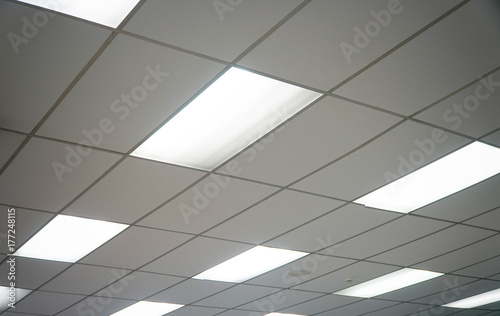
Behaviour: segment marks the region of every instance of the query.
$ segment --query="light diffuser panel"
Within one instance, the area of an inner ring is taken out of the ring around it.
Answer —
[[[444,307],[459,308],[472,308],[500,301],[500,289],[494,290],[477,295],[460,300],[447,304],[443,305]]]
[[[140,301],[128,307],[110,315],[111,316],[161,316],[171,312],[184,306],[184,305],[175,304],[158,302]]]
[[[475,142],[401,178],[354,201],[369,207],[407,213],[450,195],[495,175],[500,172],[500,149],[480,142]]]
[[[133,152],[134,156],[207,170],[213,169],[276,127],[297,112],[318,98],[321,94],[237,68],[231,68]]]
[[[193,278],[198,279],[231,282],[242,282],[261,274],[278,267],[307,255],[308,253],[283,249],[260,246],[256,246],[224,262],[193,277]]]
[[[49,0],[18,0],[18,1],[34,5],[40,7],[76,17],[110,27],[116,28],[137,4],[140,0]]]
[[[405,268],[394,272],[371,280],[348,288],[334,293],[332,294],[358,297],[369,298],[393,291],[418,283],[443,275],[444,274],[430,271],[412,269],[408,268]]]
[[[41,259],[68,262],[75,262],[83,257],[128,227],[128,225],[104,221],[64,215],[58,215],[44,227],[18,250],[13,254],[19,256]]]

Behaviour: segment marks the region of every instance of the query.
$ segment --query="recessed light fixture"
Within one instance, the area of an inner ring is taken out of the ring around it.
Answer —
[[[128,225],[97,220],[64,215],[58,215],[52,220],[18,250],[13,254],[18,256],[49,260],[68,262],[75,262],[83,257],[128,227]]]
[[[115,28],[119,25],[136,5],[140,0],[57,0],[53,1],[41,0],[19,0],[17,1],[26,3],[72,16],[103,25]]]
[[[31,292],[31,290],[16,288],[13,289],[8,287],[2,286],[0,286],[0,311],[9,308],[9,304],[14,303],[14,307],[15,309],[15,304],[20,301],[20,300]],[[9,298],[13,297],[14,299],[12,300]]]
[[[369,207],[407,213],[445,197],[475,184],[499,173],[500,169],[500,148],[492,146],[476,141],[391,183],[380,188],[354,201]]]
[[[184,306],[185,305],[167,303],[157,302],[144,301],[140,301],[128,307],[110,315],[111,316],[135,316],[139,315],[144,316],[161,316],[171,312]]]
[[[500,301],[500,289],[494,290],[477,295],[443,305],[444,307],[459,308],[472,308],[488,304],[495,302]]]
[[[357,297],[369,298],[393,291],[443,275],[444,274],[430,271],[405,268],[392,273],[391,273],[351,287],[345,289],[332,294]]]
[[[199,279],[229,282],[242,282],[261,274],[278,267],[307,255],[308,253],[283,249],[260,246],[256,246],[201,273],[192,278]]]
[[[321,94],[237,68],[231,68],[135,150],[132,154],[134,156],[206,170],[213,169],[276,127],[297,112],[318,98]]]

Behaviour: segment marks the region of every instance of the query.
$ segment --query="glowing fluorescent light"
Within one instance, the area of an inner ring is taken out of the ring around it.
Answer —
[[[15,304],[20,301],[20,300],[31,292],[31,290],[24,289],[18,288],[11,288],[3,286],[0,286],[0,310],[4,310],[8,308],[9,308],[9,304],[14,304],[14,308],[15,308]]]
[[[236,68],[231,68],[209,87],[133,152],[133,156],[197,168],[207,170],[211,170],[267,133],[319,97],[318,93]]]
[[[407,213],[459,191],[495,175],[500,172],[500,149],[480,142],[475,142],[440,159],[354,201],[369,207]]]
[[[412,269],[408,268],[404,268],[395,272],[382,276],[360,284],[348,288],[334,293],[332,294],[357,297],[369,298],[393,291],[443,275],[444,274],[430,271]]]
[[[257,246],[211,268],[193,277],[193,278],[228,282],[242,282],[302,257],[309,253],[283,249],[273,248],[261,246]]]
[[[64,215],[58,215],[22,246],[14,255],[49,260],[68,262],[75,262],[83,257],[128,227],[128,225]]]
[[[184,305],[157,302],[140,301],[109,316],[135,316],[139,315],[144,316],[161,316],[168,313],[180,308],[184,306]]]
[[[444,307],[459,308],[472,308],[484,305],[495,302],[500,301],[500,289],[494,290],[477,295],[443,305]]]
[[[26,3],[72,16],[100,24],[115,28],[119,25],[140,0],[17,0]]]

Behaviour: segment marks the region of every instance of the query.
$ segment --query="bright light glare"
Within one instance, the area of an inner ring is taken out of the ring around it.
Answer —
[[[58,215],[18,250],[14,255],[49,260],[68,262],[75,262],[83,257],[128,227],[128,225],[64,215]]]
[[[231,68],[133,152],[134,156],[207,170],[211,170],[261,137],[319,97],[318,93],[236,68]]]
[[[112,314],[111,316],[135,316],[139,315],[144,316],[161,316],[168,313],[180,308],[184,306],[184,305],[156,302],[140,301],[124,309]]]
[[[196,279],[201,279],[230,282],[242,282],[256,276],[278,267],[302,257],[309,253],[282,249],[259,246],[252,248],[193,277]]]
[[[76,17],[110,27],[116,28],[137,4],[140,0],[50,0],[18,0],[18,1],[34,5],[40,7]]]
[[[396,290],[418,283],[443,275],[444,274],[430,271],[412,269],[408,268],[404,268],[395,272],[382,276],[360,284],[348,288],[334,293],[332,294],[358,297],[369,298]]]
[[[443,305],[444,307],[459,308],[472,308],[484,305],[495,302],[500,301],[500,289],[498,289],[487,292],[460,300],[447,304]]]
[[[9,287],[1,286],[0,287],[0,310],[4,310],[8,308],[8,304],[10,303],[14,303],[14,307],[15,309],[15,304],[21,300],[24,297],[31,292],[31,290],[16,288],[13,292],[9,291]],[[15,302],[12,302],[9,298],[11,297],[15,297]],[[14,295],[16,296],[11,296]]]
[[[369,207],[407,213],[464,189],[488,178],[500,172],[500,149],[480,142],[474,142],[430,164],[354,201]]]

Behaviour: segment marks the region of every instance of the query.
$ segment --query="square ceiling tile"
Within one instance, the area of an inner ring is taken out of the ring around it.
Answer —
[[[231,219],[205,233],[205,235],[227,239],[258,244],[264,242],[317,217],[340,206],[343,202],[293,191],[288,190],[284,190],[271,197]]]
[[[0,131],[0,142],[2,145],[2,151],[0,154],[0,168],[2,168],[23,141],[25,138],[25,136],[21,134],[13,133],[1,130]]]
[[[43,286],[40,290],[58,292],[62,293],[83,294],[87,295],[95,292],[116,281],[117,275],[129,274],[131,271],[122,270],[121,272],[117,272],[117,270],[113,268],[109,268],[79,264],[75,264],[54,278]]]
[[[202,315],[206,316],[219,315],[222,311],[223,313],[224,309],[208,307],[189,306],[185,306],[168,314],[168,316],[197,316]]]
[[[416,118],[475,138],[480,137],[500,127],[500,125],[495,118],[500,117],[500,108],[498,105],[500,102],[500,90],[498,87],[500,80],[500,72],[497,71],[465,89],[442,101],[421,113],[414,118]]]
[[[180,283],[150,297],[151,300],[156,301],[160,301],[171,302],[179,304],[190,304],[217,293],[234,285],[234,284],[226,282],[222,282],[206,280],[188,279],[181,283]]]
[[[358,234],[382,224],[401,215],[394,212],[389,212],[370,209],[358,205],[350,204],[343,207],[291,231],[266,243],[266,245],[290,249],[312,252],[327,247]],[[332,253],[337,256],[337,248],[335,248]],[[328,249],[325,254],[331,254]]]
[[[398,117],[393,116],[331,97],[326,97],[304,111],[290,121],[256,144],[235,157],[229,163],[236,164],[240,167],[237,171],[239,177],[282,185],[286,185],[349,152],[400,120]],[[232,174],[225,170],[226,166],[217,171]],[[351,125],[355,120],[356,126]]]
[[[54,212],[59,210],[74,198],[119,159],[118,155],[100,151],[94,150],[87,156],[83,157],[78,154],[77,147],[37,138],[32,138],[0,177],[0,187],[6,188],[0,192],[0,202],[14,206],[32,208]]]
[[[496,278],[494,277],[498,272],[498,268],[500,265],[500,255],[481,262],[467,267],[454,272],[455,274],[468,276],[480,278],[486,278],[491,277]]]
[[[15,257],[16,267],[15,265],[16,273],[16,287],[27,289],[35,289],[50,280],[57,275],[70,266],[70,263],[43,260],[23,257]],[[5,262],[0,266],[0,274],[7,276],[10,267],[9,263]],[[8,285],[9,281],[6,276],[5,278],[1,279],[0,284],[4,285]]]
[[[395,220],[380,226],[372,230],[363,233],[353,238],[338,244],[335,250],[335,255],[352,258],[360,259],[364,259],[411,241],[433,233],[446,227],[451,226],[451,223],[406,215]]]
[[[222,70],[224,66],[164,47],[124,35],[118,35],[100,56],[39,130],[37,134],[79,143],[83,142],[90,143],[97,147],[126,152],[139,143],[151,132],[179,108]]]
[[[278,190],[278,188],[257,183],[228,177],[224,175],[211,174],[210,176],[204,179],[175,198],[154,212],[143,219],[137,224],[147,226],[191,233],[200,233],[240,212],[263,199]]]
[[[414,211],[415,214],[459,222],[470,218],[500,206],[500,195],[496,194],[500,191],[500,174],[490,178],[449,196]],[[498,228],[497,223],[489,223],[489,227]]]
[[[399,315],[420,315],[416,314],[428,309],[428,305],[409,303],[404,303],[396,305],[387,308],[381,309],[381,310],[365,314],[363,315],[372,316],[376,316]]]
[[[108,316],[131,305],[137,301],[126,300],[110,297],[101,297],[89,296],[80,302],[74,305],[60,313],[57,314],[57,316],[76,316],[74,315],[83,316]]]
[[[494,145],[498,147],[500,147],[500,130],[487,136],[482,139],[483,140],[487,143]]]
[[[411,172],[453,151],[470,141],[470,140],[421,124],[410,121],[406,121],[382,136],[351,154],[300,181],[292,186],[294,188],[330,196],[351,200],[369,192]]]
[[[42,291],[33,292],[18,303],[15,308],[16,312],[25,313],[34,313],[38,315],[52,315],[57,313],[79,301],[86,297],[85,296],[79,295],[70,294],[62,293],[57,293]]]
[[[403,266],[414,265],[420,262],[428,260],[435,257],[473,243],[490,236],[494,235],[494,232],[462,225],[455,225],[420,239],[394,249],[370,258],[370,260],[401,265]],[[435,271],[438,272],[449,272],[447,271]]]
[[[201,3],[195,0],[178,0],[165,2],[165,1],[147,1],[127,24],[124,30],[138,34],[179,47],[228,61],[231,61],[257,40],[295,8],[302,1],[296,0],[288,0],[266,1],[262,0],[244,1],[210,1]]]
[[[193,236],[177,233],[132,226],[85,257],[80,262],[84,263],[108,266],[130,269],[135,269],[164,254],[190,239]]]
[[[292,290],[276,290],[271,294],[249,303],[238,307],[244,309],[252,310],[264,313],[268,313],[277,311],[295,305],[308,301],[323,295],[324,294],[319,293],[315,293],[302,291]]]
[[[0,97],[2,101],[0,108],[1,115],[0,126],[24,132],[30,132],[52,106],[62,93],[104,42],[111,33],[111,31],[59,15],[49,14],[48,12],[14,2],[2,2],[0,12],[0,33],[4,34],[0,48],[3,62],[0,66],[0,72],[5,75],[0,77]]]
[[[359,298],[350,297],[327,294],[323,296],[300,304],[290,307],[284,309],[279,311],[281,313],[290,313],[302,315],[311,315],[315,314],[336,308],[353,303],[360,300]]]
[[[486,228],[487,228],[495,230],[500,231],[500,207],[497,208],[492,210],[469,220],[463,223]]]
[[[366,299],[341,307],[322,313],[315,315],[318,316],[341,315],[344,316],[356,316],[371,312],[392,306],[397,304],[399,304],[395,302],[373,299]]]
[[[15,234],[10,233],[15,237],[10,240],[15,240],[15,249],[19,249],[22,245],[25,242],[37,231],[47,223],[49,222],[54,215],[53,213],[42,212],[38,211],[28,210],[21,208],[15,208]],[[9,228],[6,224],[0,226],[0,253],[8,254],[12,253],[8,249],[8,240],[7,236]],[[2,209],[5,209],[5,221],[7,221],[7,210],[12,208],[2,206]]]
[[[141,268],[141,270],[168,274],[186,277],[191,277],[200,273],[218,264],[243,252],[251,248],[251,245],[209,238],[203,237],[197,237],[166,255]]]
[[[198,171],[137,158],[128,158],[123,161],[81,197],[62,212],[68,214],[124,223],[132,223],[140,218],[202,177],[206,173]]]
[[[405,115],[410,115],[492,70],[500,65],[496,56],[500,55],[500,39],[496,31],[500,25],[498,19],[494,1],[468,3],[415,38],[334,92],[340,95]],[[413,65],[410,72],[400,69],[408,69],[408,65]],[[463,23],[466,19],[470,23]]]
[[[199,301],[195,303],[203,306],[216,307],[234,308],[236,307],[266,296],[276,291],[276,289],[265,287],[241,284],[235,286],[204,299]]]
[[[403,2],[395,5],[391,12],[388,11],[389,1],[339,1],[317,0],[309,3],[299,12],[242,59],[240,64],[290,80],[325,90],[330,89],[357,71],[454,6],[458,1],[443,2],[430,4],[425,2]],[[371,27],[379,28],[375,37],[367,38],[367,43],[361,43],[362,49],[355,47],[358,34]],[[343,46],[351,45],[356,54],[343,53]],[[385,26],[381,27],[376,17],[384,21]]]

